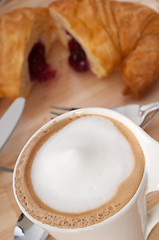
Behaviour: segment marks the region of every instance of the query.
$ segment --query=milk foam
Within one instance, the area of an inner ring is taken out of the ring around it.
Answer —
[[[126,139],[110,120],[99,116],[85,116],[71,122],[59,131],[50,137],[42,146],[37,153],[32,166],[31,174],[32,184],[37,195],[45,204],[54,209],[63,212],[79,213],[96,208],[109,201],[114,196],[122,182],[130,176],[134,168],[134,156],[130,144]]]

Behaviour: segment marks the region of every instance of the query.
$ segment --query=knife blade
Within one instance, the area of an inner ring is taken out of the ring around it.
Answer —
[[[14,101],[9,107],[7,110],[3,115],[0,120],[0,151],[1,151],[7,141],[13,132],[17,125],[20,119],[24,109],[25,103],[25,99],[21,97],[14,100]]]

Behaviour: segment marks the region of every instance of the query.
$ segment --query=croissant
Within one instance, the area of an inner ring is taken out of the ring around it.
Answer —
[[[107,0],[60,0],[50,4],[49,7],[51,15],[54,20],[56,28],[56,32],[59,39],[70,51],[69,63],[78,71],[85,71],[89,69],[98,77],[105,77],[112,71],[118,67],[120,67],[123,80],[126,85],[124,92],[130,92],[137,98],[142,96],[156,80],[159,74],[159,14],[153,10],[145,6],[136,3],[111,1]]]
[[[51,33],[53,27],[51,23],[48,9],[42,8],[24,8],[12,11],[0,17],[0,44],[1,48],[0,55],[0,97],[5,97],[13,99],[20,96],[27,96],[33,84],[33,80],[36,78],[42,77],[42,74],[45,75],[43,70],[49,67],[45,60],[45,56],[49,50],[51,43]]]

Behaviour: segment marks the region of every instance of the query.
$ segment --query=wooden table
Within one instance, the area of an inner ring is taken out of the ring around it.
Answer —
[[[151,92],[141,100],[136,100],[131,96],[123,96],[121,93],[124,85],[121,78],[119,71],[114,72],[106,78],[101,79],[97,79],[93,74],[89,72],[81,74],[77,73],[70,69],[67,62],[68,53],[58,42],[54,42],[49,57],[49,61],[53,68],[58,70],[58,74],[54,81],[43,83],[36,82],[29,96],[27,97],[25,109],[21,119],[15,131],[3,149],[0,153],[0,166],[13,168],[19,153],[23,146],[29,138],[37,129],[50,120],[51,116],[50,111],[50,105],[82,107],[106,107],[110,108],[132,103],[146,104],[155,101],[159,101],[159,80],[154,86]],[[0,240],[12,240],[14,228],[18,217],[20,215],[20,211],[14,199],[12,188],[12,174],[0,172]],[[148,134],[158,141],[159,141],[159,116],[157,116],[149,126],[145,130]],[[147,196],[147,201],[149,209],[154,204],[159,201],[159,193],[154,193]],[[11,100],[5,99],[0,99],[0,118],[11,103]],[[149,238],[149,240],[155,240],[159,239],[159,226],[156,226]],[[5,13],[5,7],[3,10]]]

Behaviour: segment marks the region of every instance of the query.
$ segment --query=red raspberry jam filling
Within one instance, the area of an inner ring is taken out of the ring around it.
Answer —
[[[39,41],[33,47],[31,51],[28,59],[29,65],[29,69],[31,80],[32,81],[36,79],[41,82],[43,82],[54,78],[56,74],[56,71],[52,70],[49,65],[50,64],[47,64],[45,57],[45,48],[43,43]]]
[[[88,70],[89,70],[89,63],[87,59],[86,55],[84,51],[78,42],[73,38],[72,37],[70,41],[69,39],[68,45],[70,52],[69,60],[69,64],[78,72],[84,72]]]

